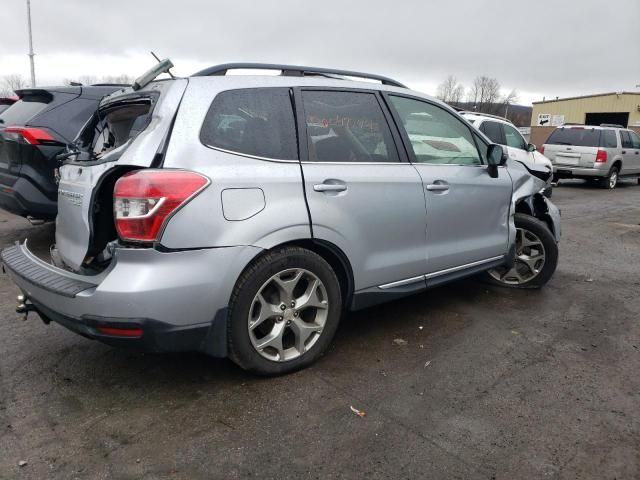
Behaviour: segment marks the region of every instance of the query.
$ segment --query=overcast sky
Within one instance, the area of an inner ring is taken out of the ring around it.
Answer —
[[[126,74],[137,76],[153,63],[149,50],[174,60],[176,74],[187,75],[212,64],[240,61],[288,63],[366,71],[391,76],[418,90],[434,95],[437,85],[450,73],[468,87],[476,75],[497,77],[505,90],[518,89],[521,104],[546,98],[614,91],[640,91],[640,0],[574,0],[552,1],[530,0],[452,0],[443,1],[411,0],[315,1],[295,0],[227,1],[183,0],[31,0],[37,84],[59,84],[63,78]],[[29,77],[26,0],[1,0],[0,76],[16,73]]]

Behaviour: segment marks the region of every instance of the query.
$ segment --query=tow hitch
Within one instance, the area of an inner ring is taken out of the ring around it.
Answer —
[[[27,320],[29,311],[35,311],[35,306],[29,302],[25,295],[18,295],[17,300],[16,313],[24,315],[23,320]]]

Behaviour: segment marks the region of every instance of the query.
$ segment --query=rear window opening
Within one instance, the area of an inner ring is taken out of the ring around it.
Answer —
[[[551,133],[546,143],[552,145],[565,145],[589,147],[600,147],[602,129],[584,128],[560,128]]]
[[[81,134],[79,140],[79,148],[86,154],[78,159],[93,161],[98,160],[108,153],[128,143],[146,128],[151,119],[153,103],[148,97],[110,105],[98,111],[90,123]]]

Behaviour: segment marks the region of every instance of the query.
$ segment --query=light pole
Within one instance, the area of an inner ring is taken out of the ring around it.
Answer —
[[[34,57],[32,35],[31,17],[30,0],[27,0],[27,7],[28,25],[29,47],[29,53],[28,55],[30,59],[31,82],[31,86],[34,87],[36,86],[35,73]]]

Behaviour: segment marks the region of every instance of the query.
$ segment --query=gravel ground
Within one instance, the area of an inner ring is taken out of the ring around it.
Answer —
[[[518,291],[490,286],[476,280],[465,280],[407,299],[348,315],[343,321],[331,349],[314,367],[282,378],[259,379],[242,372],[230,362],[193,354],[168,355],[144,354],[114,349],[78,336],[57,325],[46,326],[33,314],[23,323],[14,312],[17,289],[4,274],[0,280],[0,478],[40,479],[163,478],[391,478],[531,479],[542,478],[640,479],[640,186],[628,181],[614,191],[605,191],[577,182],[566,182],[554,191],[554,200],[563,210],[563,232],[559,267],[552,281],[541,291]],[[31,227],[25,220],[0,212],[0,246],[28,236],[32,244],[45,253],[54,233],[51,225]],[[367,412],[363,419],[353,414],[350,405]]]

